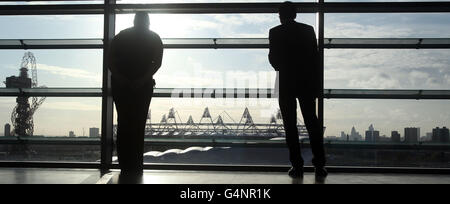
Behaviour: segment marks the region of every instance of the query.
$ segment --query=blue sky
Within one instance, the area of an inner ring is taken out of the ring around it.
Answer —
[[[450,89],[450,50],[325,50],[325,88],[414,89]],[[195,87],[260,88],[273,88],[275,74],[267,61],[268,50],[175,50],[166,50],[163,65],[160,72],[155,77],[159,88]],[[384,134],[389,135],[391,130],[403,132],[403,128],[409,126],[418,126],[422,128],[422,136],[436,126],[450,126],[449,101],[344,100],[326,100],[326,135],[335,136],[345,129],[348,133],[353,125],[362,133],[371,123]],[[381,37],[427,37],[450,38],[450,14],[325,14],[326,37],[348,37],[352,38]],[[151,29],[159,33],[163,38],[200,37],[251,37],[260,38],[267,37],[270,28],[279,24],[276,14],[258,14],[236,15],[151,15]],[[33,50],[38,62],[38,76],[40,84],[49,87],[101,87],[102,50]],[[0,16],[0,39],[56,39],[79,38],[101,38],[103,30],[102,16],[88,15],[84,16]],[[74,98],[49,98],[35,116],[36,134],[54,135],[68,135],[69,130],[74,130],[77,135],[82,135],[83,129],[100,126],[100,99]],[[152,105],[153,122],[157,122],[171,107],[175,107],[185,122],[191,114],[197,122],[205,106],[209,106],[215,118],[225,110],[236,120],[238,120],[247,105],[256,121],[267,122],[277,109],[277,100],[226,100],[154,99]],[[20,50],[0,50],[0,78],[18,74],[18,67],[24,51]],[[14,105],[14,98],[0,98],[0,125],[9,122],[10,113]],[[117,32],[132,25],[133,15],[118,15],[117,20]],[[300,14],[297,20],[311,25],[315,24],[315,14]]]

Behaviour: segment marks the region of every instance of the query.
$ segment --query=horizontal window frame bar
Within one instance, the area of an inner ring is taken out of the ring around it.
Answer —
[[[353,2],[327,2],[323,3],[311,2],[302,2],[300,3],[295,3],[300,13],[316,13],[320,12],[329,13],[409,13],[441,13],[450,12],[450,2]],[[179,4],[118,4],[114,6],[117,14],[125,14],[133,13],[137,11],[148,11],[152,13],[165,14],[234,14],[238,13],[251,14],[278,13],[278,10],[280,3],[183,3]]]
[[[275,141],[271,142],[267,141],[259,143],[252,141],[248,141],[244,140],[239,142],[235,140],[233,141],[221,141],[205,139],[205,141],[189,141],[189,139],[165,139],[168,141],[164,141],[156,139],[145,139],[145,145],[153,146],[155,147],[160,146],[164,147],[169,146],[200,146],[223,147],[234,147],[257,148],[286,148],[286,144],[285,141]],[[411,143],[367,143],[363,142],[353,143],[331,143],[325,140],[324,147],[326,148],[341,149],[360,149],[383,150],[434,150],[439,151],[450,150],[450,145],[442,144]],[[7,145],[19,145],[23,144],[30,145],[58,145],[65,146],[69,145],[100,146],[100,140],[96,141],[92,141],[77,139],[57,139],[41,138],[25,140],[23,139],[20,140],[12,138],[0,139],[0,144]],[[300,143],[303,148],[310,148],[310,142],[302,140]]]
[[[144,163],[144,168],[147,170],[178,170],[201,171],[220,171],[243,172],[287,172],[292,166],[272,165],[207,165],[179,164],[168,164],[148,163]],[[407,174],[450,174],[450,168],[423,168],[389,167],[364,167],[352,166],[347,167],[339,166],[327,166],[327,171],[330,173],[384,173]],[[313,172],[315,171],[314,167],[310,166],[305,166],[304,169],[305,172]],[[113,164],[110,169],[117,169],[119,168],[118,164]]]
[[[410,99],[419,100],[423,99],[438,100],[446,100],[450,99],[450,90],[390,90],[368,89],[324,89],[324,99]],[[190,89],[168,89],[156,88],[152,97],[159,98],[205,98],[203,99],[214,98],[219,99],[224,98],[249,99],[247,98],[264,99],[272,99],[277,98],[277,95],[273,89],[237,89],[233,88],[227,89],[226,88],[218,89],[201,88],[197,89],[194,88]],[[17,97],[21,96],[28,97],[102,97],[102,88],[35,88],[29,89],[7,88],[0,88],[0,97]],[[439,94],[431,94],[434,92],[442,92]],[[83,91],[85,90],[89,90],[89,92]]]
[[[16,88],[0,88],[0,97],[21,97],[19,96],[28,97],[102,97],[102,88],[30,88],[26,89]],[[90,90],[90,92],[82,91],[83,90]]]
[[[72,4],[68,5],[0,5],[0,16],[13,15],[104,15],[105,4]]]
[[[290,166],[274,165],[224,165],[190,164],[173,164],[151,163],[144,163],[144,170],[169,170],[192,171],[220,171],[243,172],[286,172],[291,168]],[[450,174],[450,168],[424,168],[390,167],[365,167],[351,166],[347,167],[341,166],[327,166],[328,173],[378,173],[409,174],[422,174],[445,175]],[[96,169],[100,170],[100,163],[65,162],[44,162],[22,161],[0,161],[0,168],[31,168],[68,169]],[[108,169],[115,170],[119,170],[119,164],[110,164]],[[304,169],[305,172],[314,172],[314,167],[310,166],[306,166]],[[109,172],[101,172],[105,174]]]
[[[212,139],[203,139],[206,141],[188,141],[191,139],[166,139],[166,141],[158,139],[145,139],[145,145],[154,146],[154,147],[161,146],[165,147],[168,146],[194,146],[228,147],[265,148],[286,148],[286,141],[275,141],[271,142],[267,141],[259,143],[255,142],[256,140],[248,141],[244,140],[239,142],[237,141],[219,141]],[[442,144],[411,143],[368,143],[364,142],[352,143],[333,143],[326,141],[324,144],[325,148],[348,149],[364,149],[387,150],[435,150],[439,151],[444,150],[450,150],[450,145]],[[69,139],[60,139],[38,138],[25,140],[23,139],[20,140],[12,138],[0,138],[0,144],[9,145],[19,145],[23,144],[28,145],[71,145],[100,146],[100,138],[97,140]],[[300,143],[302,147],[309,148],[310,144],[307,139],[306,141],[302,140]]]
[[[137,11],[148,11],[152,13],[189,14],[224,14],[247,13],[277,13],[280,3],[170,3],[168,4],[116,4],[112,6],[117,14],[133,13]],[[450,2],[365,2],[349,3],[351,2],[321,3],[312,2],[308,3],[294,3],[302,13],[315,13],[319,12],[330,13],[422,13],[450,12]],[[0,5],[0,15],[81,15],[104,14],[105,10],[105,4],[74,4],[69,5]]]
[[[450,38],[324,38],[324,48],[329,49],[450,49],[450,43],[425,43],[428,41],[435,41],[450,42]],[[269,40],[266,38],[167,38],[163,40],[165,49],[269,49]],[[32,49],[103,49],[103,40],[98,38],[93,39],[0,39],[0,50],[17,49],[23,50]],[[331,43],[334,41],[338,41],[341,40],[349,41],[354,40],[363,43]],[[227,39],[229,41],[245,41],[248,43],[226,43]],[[189,41],[211,41],[208,43],[189,43]],[[187,43],[170,43],[170,41],[184,41]],[[394,43],[400,41],[408,41],[412,43]],[[86,44],[85,41],[92,41],[92,43]],[[47,43],[38,43],[41,41],[45,41]],[[12,46],[11,42],[15,42],[16,44]],[[67,43],[67,41],[71,41],[74,43]],[[225,41],[225,43],[221,43],[219,42]],[[266,43],[261,43],[263,41]]]
[[[63,168],[74,169],[100,169],[101,165],[100,166],[100,162],[53,162],[31,161],[0,161],[0,168],[55,168],[59,169]]]

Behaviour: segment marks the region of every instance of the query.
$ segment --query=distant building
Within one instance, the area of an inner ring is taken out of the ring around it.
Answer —
[[[366,132],[365,137],[365,141],[370,142],[376,142],[380,140],[380,132],[375,130],[373,126],[374,125],[370,125],[368,130]]]
[[[70,131],[69,133],[69,137],[76,137],[75,133],[73,132],[75,131]]]
[[[390,142],[391,141],[391,137],[385,136],[387,135],[383,135],[379,137],[377,141],[380,142]]]
[[[6,137],[10,137],[11,135],[11,125],[9,124],[5,124],[4,131],[4,136]]]
[[[419,142],[420,134],[420,128],[410,127],[409,128],[405,128],[405,143],[417,143]]]
[[[401,142],[401,136],[398,131],[392,131],[391,134],[391,142],[397,143]]]
[[[426,135],[422,137],[421,141],[425,142],[429,142],[433,140],[432,139],[433,133],[431,132],[427,133],[426,134]]]
[[[99,130],[99,128],[90,128],[89,131],[89,137],[92,138],[96,138],[100,137]]]
[[[437,127],[438,128],[433,129],[432,136],[432,142],[439,143],[448,143],[450,142],[449,129],[445,127],[441,128]]]
[[[341,135],[340,139],[343,141],[348,141],[348,138],[344,131],[341,131]]]
[[[330,141],[336,141],[340,139],[341,138],[339,138],[336,136],[327,136],[325,139],[325,140]]]
[[[355,127],[352,127],[351,133],[349,137],[349,140],[352,141],[358,141],[362,140],[362,135],[358,132],[356,131]]]

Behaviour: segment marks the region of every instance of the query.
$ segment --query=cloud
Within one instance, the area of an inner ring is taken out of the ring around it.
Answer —
[[[77,78],[90,80],[98,82],[101,82],[102,78],[100,74],[89,72],[85,70],[73,68],[68,68],[43,64],[37,64],[37,67],[38,71],[46,71],[51,73],[52,74],[62,76],[64,77]]]
[[[352,50],[348,50],[343,49],[339,50],[326,50],[325,65],[326,66],[325,75],[326,84],[327,88],[394,88],[399,89],[403,88],[410,89],[446,89],[450,88],[447,78],[445,78],[446,74],[450,74],[448,67],[450,63],[449,57],[450,51],[446,50]]]
[[[74,111],[101,111],[101,107],[100,104],[91,104],[79,102],[71,101],[73,102],[44,102],[44,104],[41,109],[45,109],[60,110],[67,111],[69,110]]]

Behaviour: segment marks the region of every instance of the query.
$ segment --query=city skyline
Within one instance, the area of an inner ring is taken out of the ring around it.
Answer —
[[[204,115],[205,110],[189,115],[174,109],[173,112],[178,124],[182,124],[187,125],[191,119],[195,123],[199,123],[202,119]],[[227,111],[223,111],[219,114],[216,113],[214,109],[211,109],[213,114],[210,113],[213,124],[220,118],[222,122],[231,124],[232,123],[238,124],[239,119],[242,119],[246,113],[247,109],[242,113],[240,118],[235,118],[231,117]],[[361,128],[358,126],[352,126],[351,130],[349,135],[345,130],[340,132],[340,136],[336,135],[327,134],[327,130],[325,133],[324,138],[342,138],[345,132],[345,136],[350,136],[350,141],[355,140],[351,138],[355,134],[359,134],[360,138],[356,140],[362,141],[366,140],[366,137],[361,135],[358,131]],[[75,133],[76,137],[90,137],[84,133],[87,128],[90,132],[93,128],[99,129],[96,131],[100,131],[99,126],[96,127],[81,127],[81,131],[80,129],[79,132],[73,130],[73,128],[69,130],[69,135],[65,134],[61,135],[52,135],[55,136],[66,136],[70,137],[70,132]],[[170,113],[172,108],[165,113],[160,116],[155,118],[150,109],[150,114],[151,124],[159,124],[164,123],[160,120],[167,117]],[[368,130],[371,131],[377,131],[379,137],[386,137],[390,138],[390,135],[384,132],[378,130],[378,128],[375,123],[370,123]],[[423,129],[421,130],[426,130],[418,135],[418,139],[420,140],[424,137],[427,137],[427,134],[432,133],[436,127],[442,127],[446,129],[447,125],[439,126],[434,125],[428,132],[428,129]],[[257,118],[254,121],[255,124],[266,124],[270,125],[272,121],[272,117],[278,117],[278,111],[274,111],[268,121],[263,121]],[[386,132],[391,133],[394,131],[400,133],[402,139],[405,139],[405,134],[402,134],[403,130],[412,126],[406,126],[399,129],[391,129]],[[298,119],[300,125],[302,125],[301,112],[299,112],[300,116]],[[277,118],[277,123],[282,124],[281,120]],[[42,134],[35,134],[41,136],[47,136]],[[247,114],[252,115],[251,110]],[[363,132],[368,131],[363,128]],[[210,108],[206,107],[209,112]],[[206,124],[210,121],[206,120]],[[253,116],[251,116],[252,120],[253,122]],[[421,129],[419,125],[417,128]],[[116,121],[113,122],[116,124]]]

